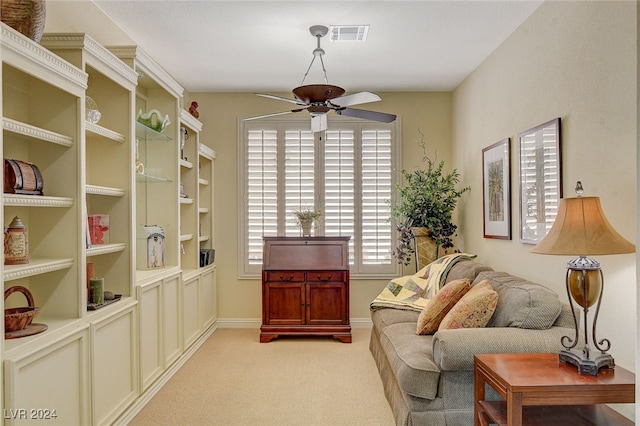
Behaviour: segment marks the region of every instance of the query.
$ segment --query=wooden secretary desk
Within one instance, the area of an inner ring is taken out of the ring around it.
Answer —
[[[260,342],[265,343],[281,335],[308,335],[331,336],[345,343],[351,343],[352,339],[349,318],[349,283],[348,244],[350,237],[264,237],[264,243],[262,281],[262,321]]]

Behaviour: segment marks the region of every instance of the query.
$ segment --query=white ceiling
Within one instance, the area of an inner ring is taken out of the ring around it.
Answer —
[[[450,91],[459,84],[529,16],[538,8],[543,1],[506,0],[380,1],[259,1],[179,0],[169,1],[139,0],[91,0],[186,89],[191,92],[287,92],[300,84],[313,56],[316,40],[308,31],[311,25],[370,25],[367,41],[363,43],[347,42],[330,42],[328,36],[321,40],[329,83],[343,87],[349,92],[365,90],[376,91]],[[321,67],[317,60],[304,84],[322,83]]]

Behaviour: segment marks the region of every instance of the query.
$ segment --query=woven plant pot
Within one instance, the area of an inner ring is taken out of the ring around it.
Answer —
[[[36,42],[40,42],[44,30],[46,13],[45,0],[1,0],[1,6],[0,15],[1,21],[5,23],[19,32]]]
[[[416,267],[418,271],[438,258],[438,245],[432,237],[432,234],[430,230],[424,227],[412,227],[411,230],[414,238],[415,246]]]
[[[32,294],[27,288],[20,286],[14,286],[4,291],[4,299],[6,300],[8,296],[16,292],[20,292],[23,293],[27,300],[28,306],[26,307],[6,308],[4,316],[5,326],[5,333],[21,330],[27,327],[32,321],[35,316],[39,311],[39,308],[34,306],[34,300]]]

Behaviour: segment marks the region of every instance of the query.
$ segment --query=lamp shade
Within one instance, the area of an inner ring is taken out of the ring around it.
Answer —
[[[576,255],[580,256],[618,254],[632,253],[636,250],[635,246],[619,234],[610,224],[606,218],[601,206],[599,197],[578,197],[561,199],[557,217],[549,232],[544,239],[530,250],[532,253],[556,255]]]

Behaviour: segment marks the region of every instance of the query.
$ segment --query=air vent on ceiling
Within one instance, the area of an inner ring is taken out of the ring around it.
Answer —
[[[358,41],[362,42],[366,40],[369,28],[369,25],[331,25],[329,28],[330,37],[330,41],[334,42],[353,41]]]

